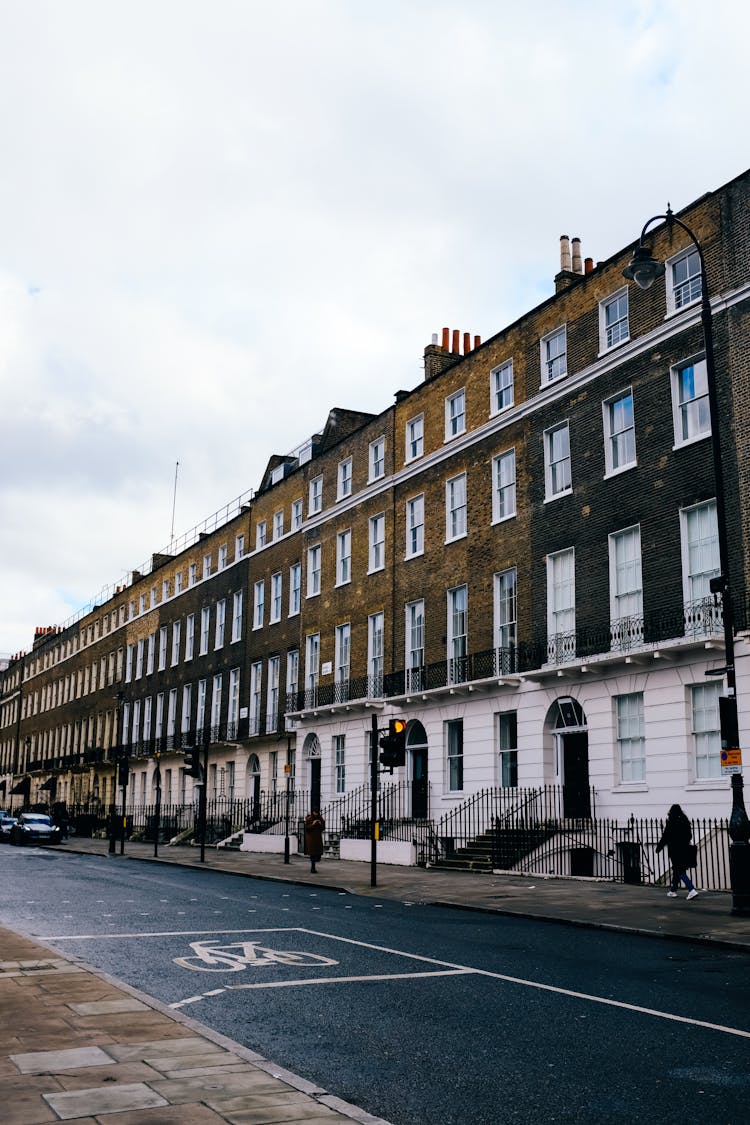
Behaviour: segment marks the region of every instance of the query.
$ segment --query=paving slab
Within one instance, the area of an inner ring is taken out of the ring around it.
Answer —
[[[272,1093],[279,1087],[279,1080],[248,1065],[247,1070],[241,1073],[222,1074],[218,1072],[210,1077],[183,1078],[153,1083],[153,1088],[172,1104],[178,1104],[184,1101],[205,1101],[208,1105],[225,1096],[259,1093]]]
[[[161,1107],[169,1103],[151,1087],[143,1082],[118,1086],[84,1089],[76,1091],[45,1094],[44,1098],[61,1120],[68,1120],[85,1115],[94,1116],[141,1109]]]
[[[125,999],[67,1003],[67,1007],[71,1008],[76,1013],[82,1016],[104,1014],[118,1014],[137,1011],[148,1011],[147,1006],[140,1001],[133,998]]]
[[[113,1059],[98,1046],[89,1047],[35,1052],[11,1055],[11,1060],[20,1072],[26,1074],[46,1074],[64,1070],[107,1065],[111,1065]]]

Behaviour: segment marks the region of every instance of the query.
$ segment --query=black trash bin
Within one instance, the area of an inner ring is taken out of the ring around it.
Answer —
[[[642,883],[641,860],[641,844],[635,841],[618,841],[617,846],[619,854],[619,859],[622,865],[624,883],[638,886]]]

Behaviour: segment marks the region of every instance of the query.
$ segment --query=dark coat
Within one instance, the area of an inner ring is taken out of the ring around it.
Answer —
[[[673,816],[669,816],[656,850],[660,852],[666,845],[670,861],[675,868],[681,871],[686,871],[691,864],[691,850],[690,846],[692,834],[690,823],[687,817],[683,812]]]
[[[321,859],[323,852],[323,832],[325,828],[325,821],[319,813],[310,813],[305,819],[304,825],[305,831],[305,854],[312,859]]]

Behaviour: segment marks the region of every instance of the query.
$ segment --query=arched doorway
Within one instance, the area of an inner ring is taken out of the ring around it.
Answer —
[[[311,733],[306,736],[303,746],[303,760],[308,763],[308,782],[310,794],[310,808],[320,809],[321,797],[321,746],[317,734]]]
[[[248,819],[250,823],[254,822],[260,818],[260,804],[261,806],[260,794],[261,778],[259,757],[253,752],[248,759],[247,767],[246,784],[249,801],[249,814]]]
[[[428,818],[429,808],[428,764],[428,749],[426,732],[420,721],[412,720],[407,726],[406,747],[410,756],[411,804],[411,816],[416,819],[424,819]]]
[[[588,733],[586,716],[579,702],[571,697],[560,697],[554,702],[547,715],[547,725],[552,729],[555,746],[555,765],[556,781],[562,786],[563,818],[584,819],[591,817],[591,796],[589,774],[588,743]]]

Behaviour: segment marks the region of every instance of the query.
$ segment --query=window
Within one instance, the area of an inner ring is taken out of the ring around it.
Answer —
[[[241,639],[242,633],[243,605],[243,591],[234,592],[233,599],[232,642],[235,642]]]
[[[168,702],[167,727],[167,738],[173,738],[175,734],[176,728],[177,694],[177,689],[174,688],[169,691]]]
[[[139,597],[139,614],[144,613],[147,607],[146,604],[146,599],[147,595],[145,593],[141,593]]]
[[[320,634],[316,633],[307,636],[306,643],[305,686],[305,706],[315,706],[317,702],[317,693],[319,677],[320,643]]]
[[[245,538],[244,534],[237,534],[235,542],[235,562],[244,556],[245,550]]]
[[[250,670],[249,724],[249,734],[256,735],[260,733],[261,722],[260,721],[261,713],[260,709],[261,703],[262,679],[262,663],[259,661],[252,664]]]
[[[260,549],[265,546],[267,539],[267,529],[266,520],[258,521],[256,528],[256,550]]]
[[[179,620],[172,623],[172,643],[171,666],[174,667],[179,663],[179,658],[181,635],[181,623]]]
[[[710,580],[720,574],[717,514],[714,500],[682,510],[680,514],[681,530],[685,635],[698,637],[716,632],[720,633],[723,628],[723,613],[720,595],[714,596],[710,590]]]
[[[424,686],[425,640],[425,614],[424,599],[406,604],[406,613],[405,629],[406,639],[406,691],[412,691],[422,690]]]
[[[145,638],[138,639],[136,650],[136,659],[135,678],[138,679],[142,677],[143,673],[144,658]],[[92,690],[96,690],[96,664],[93,667],[93,677]]]
[[[383,653],[384,615],[382,611],[368,616],[368,675],[369,681],[368,694],[370,698],[383,696]]]
[[[167,650],[168,638],[167,626],[162,626],[159,631],[159,651],[158,670],[161,671],[166,668]]]
[[[286,709],[293,711],[298,710],[297,701],[297,695],[299,683],[299,650],[291,650],[287,653],[286,668],[286,690],[287,698]]]
[[[611,643],[613,650],[624,650],[643,642],[643,610],[641,560],[640,527],[636,526],[609,536],[610,610],[610,621]]]
[[[337,499],[343,499],[351,495],[352,489],[352,459],[350,457],[338,463],[337,488]]]
[[[210,554],[205,554],[203,561],[203,577],[204,579],[209,577],[211,573],[211,558]]]
[[[152,608],[156,606],[157,602],[157,586],[152,586],[150,594],[150,603]],[[107,623],[108,619],[105,615],[104,621],[105,629],[105,633],[107,630]]]
[[[406,461],[412,460],[422,455],[424,451],[424,420],[423,415],[420,415],[406,423]]]
[[[672,389],[675,447],[686,443],[710,435],[711,425],[706,364],[704,358],[699,358],[677,366],[672,371]]]
[[[447,760],[448,786],[449,791],[456,792],[463,790],[463,719],[445,721],[445,739]]]
[[[445,399],[445,437],[446,441],[464,432],[466,428],[465,399],[465,389],[461,390]]]
[[[695,247],[691,247],[667,261],[667,302],[668,312],[676,311],[700,299],[702,295],[702,275],[699,255]]]
[[[499,774],[501,786],[505,788],[516,788],[518,783],[517,746],[517,715],[516,711],[497,713],[497,737]]]
[[[226,599],[222,599],[217,602],[216,609],[215,634],[215,649],[219,649],[223,647],[225,638],[226,612]]]
[[[562,663],[574,659],[576,650],[575,623],[575,558],[574,547],[547,556],[547,596],[548,660],[553,663]]]
[[[515,450],[513,449],[494,457],[492,470],[493,478],[492,509],[493,522],[498,522],[514,516],[516,512],[516,473]]]
[[[181,716],[181,733],[185,734],[190,730],[191,712],[192,684],[183,685]],[[145,736],[145,719],[144,721],[144,738]]]
[[[258,629],[263,627],[264,621],[264,609],[265,585],[263,580],[255,581],[254,588],[254,604],[253,629]]]
[[[624,783],[645,781],[645,733],[643,692],[636,692],[615,697],[616,715],[616,725],[618,749],[620,781]]]
[[[517,639],[517,601],[516,597],[517,573],[515,567],[494,574],[494,634],[496,657],[496,674],[505,675],[515,671],[515,663]]]
[[[721,777],[721,742],[719,708],[719,698],[721,685],[717,683],[694,685],[691,690],[692,728],[695,759],[695,776],[700,779]]]
[[[466,535],[467,524],[466,473],[446,481],[446,543]]]
[[[211,724],[218,737],[218,729],[220,725],[221,717],[222,681],[222,673],[214,675],[213,682],[211,720]]]
[[[465,681],[466,674],[468,612],[468,588],[465,584],[458,587],[448,590],[447,632],[449,665],[448,674],[450,683],[460,683]]]
[[[322,498],[323,478],[320,476],[310,481],[309,488],[308,514],[312,515],[322,511]]]
[[[199,655],[205,655],[208,651],[208,644],[210,621],[210,607],[203,607],[201,611],[201,630]]]
[[[282,508],[274,513],[273,520],[273,539],[277,540],[282,537],[284,529],[284,512]]]
[[[345,735],[334,735],[332,741],[334,761],[335,777],[335,793],[340,794],[345,792]]]
[[[569,432],[569,426],[566,422],[544,432],[545,476],[545,499],[549,500],[571,491],[571,466]]]
[[[542,338],[540,347],[541,351],[541,364],[542,382],[548,382],[565,375],[567,371],[566,352],[566,327],[563,326]]]
[[[292,502],[292,530],[297,530],[302,527],[303,517],[303,502],[301,498]]]
[[[218,567],[220,571],[226,568],[227,564],[227,552],[228,550],[226,545],[219,546],[218,557]]]
[[[370,518],[369,523],[369,558],[368,573],[383,569],[385,565],[384,547],[385,543],[385,517],[383,513]]]
[[[294,563],[290,568],[289,603],[289,615],[292,616],[300,613],[301,603],[301,563]]]
[[[514,384],[513,363],[512,358],[490,371],[491,401],[491,413],[495,414],[513,405],[514,399]]]
[[[175,575],[174,582],[174,586],[175,594],[181,593],[183,588],[183,571],[178,571]]]
[[[406,558],[411,558],[422,554],[424,550],[424,495],[422,494],[406,501]]]
[[[148,635],[146,675],[153,675],[154,667],[156,640],[156,633],[154,632]]]
[[[197,703],[196,714],[196,734],[201,736],[205,723],[205,718],[207,691],[207,683],[206,679],[202,679],[198,683]],[[157,723],[158,721],[158,698],[157,700]]]
[[[605,351],[629,339],[628,287],[625,287],[599,304],[600,351]]]
[[[306,596],[309,598],[320,594],[321,586],[321,557],[322,549],[319,544],[308,549],[307,560],[307,585]]]
[[[152,733],[152,697],[148,696],[144,701],[143,716],[143,738],[146,743],[150,741]]]
[[[337,552],[336,575],[336,584],[341,585],[350,582],[351,578],[351,530],[349,529],[337,534]]]
[[[368,478],[370,482],[378,479],[384,475],[384,451],[385,441],[384,437],[380,437],[369,444],[369,469]]]
[[[134,653],[134,644],[128,644],[126,652],[125,678],[125,682],[128,683],[132,680]]]
[[[185,661],[193,660],[195,631],[195,613],[187,615],[186,622],[185,655],[184,657]]]
[[[603,403],[603,414],[605,449],[605,474],[609,475],[635,465],[636,459],[633,399],[632,390],[628,389]]]
[[[266,733],[271,733],[277,731],[279,707],[279,684],[280,658],[276,656],[268,659],[268,675],[266,709]]]
[[[271,575],[271,594],[270,617],[270,622],[273,623],[280,621],[282,612],[282,576],[280,572]]]
[[[336,627],[335,636],[335,668],[336,702],[344,702],[348,697],[348,687],[350,674],[351,625],[347,623]]]
[[[274,795],[277,791],[278,785],[278,751],[271,751],[269,755],[269,760],[271,783],[271,790]]]
[[[155,728],[155,737],[159,740],[162,736],[164,713],[164,692],[159,692],[156,697]]]
[[[189,576],[189,586],[191,587],[195,585],[197,581],[197,563],[193,562],[194,563],[190,563],[188,572]]]

